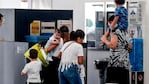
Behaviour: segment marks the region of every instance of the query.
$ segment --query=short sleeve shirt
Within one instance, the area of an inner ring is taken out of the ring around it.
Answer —
[[[71,41],[67,42],[66,42],[60,51],[62,52],[61,61],[59,68],[62,67],[61,70],[62,71],[64,71],[64,68],[68,68],[69,66],[69,65],[73,64],[77,64],[78,66],[78,56],[84,56],[83,52],[83,48],[81,44]]]
[[[41,62],[39,61],[32,61],[28,63],[27,63],[22,71],[23,73],[27,73],[28,76],[27,81],[28,82],[36,83],[40,83],[41,81],[40,76],[41,66]]]
[[[128,26],[128,12],[126,8],[122,6],[121,7],[117,7],[115,10],[115,16],[119,16],[118,23],[117,21],[117,26],[118,28],[123,30],[127,30]]]
[[[118,44],[116,48],[114,49],[110,49],[110,59],[111,59],[109,63],[109,66],[112,67],[122,67],[128,69],[130,68],[130,65],[128,55],[129,55],[128,50],[125,49],[125,45],[124,44],[121,40],[123,39],[127,41],[129,44],[131,42],[131,38],[129,34],[125,31],[121,31],[120,29],[116,29],[115,32],[110,33],[113,34],[114,34],[118,36]]]
[[[65,63],[78,63],[78,56],[83,56],[83,48],[81,44],[71,41],[70,41],[66,43],[65,43],[61,50],[60,51],[62,52],[62,56],[61,61]]]

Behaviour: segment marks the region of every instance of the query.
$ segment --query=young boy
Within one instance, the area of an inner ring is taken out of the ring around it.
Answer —
[[[115,12],[114,16],[115,15],[113,22],[109,25],[112,30],[116,29],[115,28],[115,25],[117,25],[117,28],[121,30],[125,30],[123,31],[127,30],[128,26],[128,13],[127,9],[123,6],[125,4],[125,0],[115,0],[116,7]]]
[[[29,56],[31,61],[25,65],[21,73],[22,77],[23,76],[27,75],[28,76],[27,80],[27,84],[41,84],[40,74],[41,68],[41,62],[37,60],[38,52],[37,50],[33,49],[32,48],[29,52],[30,56]]]

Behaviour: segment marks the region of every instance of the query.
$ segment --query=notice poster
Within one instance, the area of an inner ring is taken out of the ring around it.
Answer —
[[[132,39],[133,38],[138,38],[138,34],[137,25],[132,25],[130,24],[128,31]]]
[[[55,22],[41,22],[41,33],[53,33],[55,30]]]
[[[130,20],[131,24],[134,23],[132,24],[137,23],[138,16],[138,12],[137,8],[130,8],[129,11]]]
[[[40,35],[40,21],[38,20],[34,20],[30,25],[30,35]]]

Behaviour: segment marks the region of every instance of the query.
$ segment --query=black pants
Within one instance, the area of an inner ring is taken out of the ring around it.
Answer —
[[[124,68],[116,67],[108,67],[107,69],[106,82],[107,83],[112,83],[125,84],[129,84],[129,70],[128,70]]]
[[[43,67],[42,72],[42,74],[43,84],[59,84],[58,72],[59,62],[60,64],[60,59],[59,59],[56,57],[52,57],[53,61],[49,61],[49,65],[47,67]]]

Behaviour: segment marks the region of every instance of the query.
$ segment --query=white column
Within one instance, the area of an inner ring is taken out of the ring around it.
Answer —
[[[149,12],[148,8],[149,4],[149,0],[145,0],[145,4],[143,5],[145,5],[144,14],[144,23],[143,21],[144,25],[143,31],[144,43],[144,84],[149,84],[149,36],[148,38],[149,34]]]

